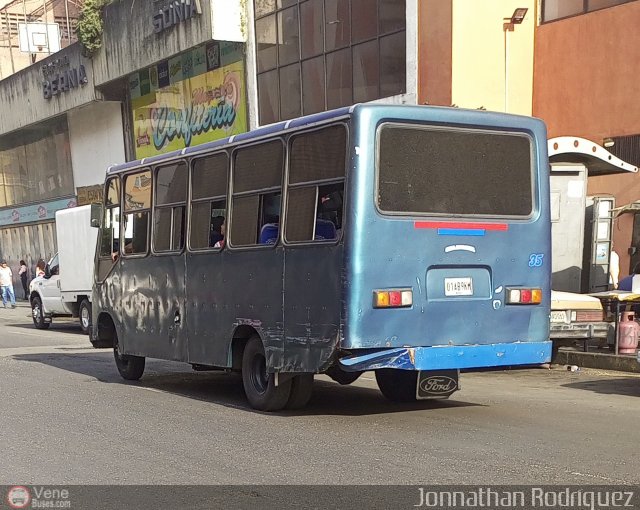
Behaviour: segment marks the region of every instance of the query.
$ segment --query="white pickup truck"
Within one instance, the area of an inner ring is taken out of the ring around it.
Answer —
[[[57,211],[56,216],[56,233],[58,252],[47,264],[44,275],[36,278],[30,283],[30,298],[33,322],[36,328],[45,329],[49,327],[54,317],[79,317],[83,332],[89,335],[91,328],[91,300],[94,260],[98,229],[90,227],[91,205]]]

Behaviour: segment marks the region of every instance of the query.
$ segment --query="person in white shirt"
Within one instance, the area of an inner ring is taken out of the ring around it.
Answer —
[[[620,268],[619,267],[619,257],[617,253],[612,249],[610,253],[609,276],[609,283],[613,289],[618,289]]]
[[[6,309],[8,301],[10,303],[12,308],[16,308],[15,296],[13,286],[12,277],[13,275],[11,269],[7,265],[6,261],[2,260],[0,263],[0,289],[2,296],[2,303]]]

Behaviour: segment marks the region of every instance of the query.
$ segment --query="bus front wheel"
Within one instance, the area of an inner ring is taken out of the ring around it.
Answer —
[[[275,374],[266,372],[266,359],[261,339],[257,336],[253,336],[247,343],[243,352],[242,369],[242,377],[244,390],[250,405],[255,409],[263,411],[275,411],[283,409],[287,404],[291,394],[292,380],[280,383],[276,386]]]
[[[375,373],[377,383],[383,395],[388,399],[395,402],[410,402],[416,400],[417,371],[410,370],[388,369],[377,369]]]
[[[139,380],[143,375],[145,367],[145,357],[131,355],[127,355],[120,353],[117,338],[116,339],[114,349],[114,356],[117,368],[121,376],[126,380]]]

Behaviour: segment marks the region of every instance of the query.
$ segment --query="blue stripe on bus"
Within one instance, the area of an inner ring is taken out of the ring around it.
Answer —
[[[372,352],[368,351],[361,355],[354,355],[340,359],[340,364],[345,371],[363,371],[387,368],[407,370],[430,370],[476,368],[488,367],[548,363],[551,359],[551,340],[542,342],[523,342],[453,346],[441,346],[385,349]]]
[[[437,231],[438,235],[449,236],[485,236],[485,229],[455,229],[439,228]]]

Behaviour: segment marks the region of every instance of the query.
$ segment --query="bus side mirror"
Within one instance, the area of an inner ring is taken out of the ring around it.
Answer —
[[[90,226],[96,228],[101,228],[102,224],[103,211],[102,204],[96,203],[91,203],[91,213]]]

